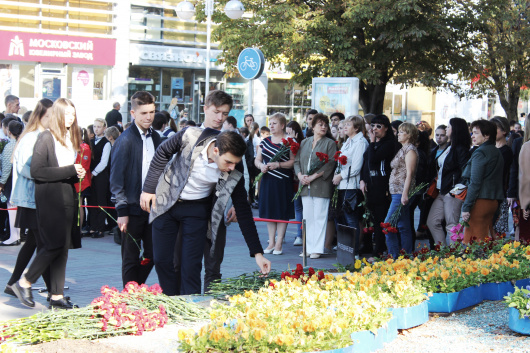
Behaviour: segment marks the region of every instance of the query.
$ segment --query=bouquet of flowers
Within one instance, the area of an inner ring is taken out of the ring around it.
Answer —
[[[329,157],[326,153],[316,152],[316,156],[318,157],[318,160],[313,160],[311,163],[310,168],[307,174],[308,175],[312,175],[324,165],[329,162]],[[302,190],[304,185],[300,183],[297,193],[293,197],[292,201],[296,200],[299,196]]]
[[[282,146],[276,154],[270,159],[269,163],[271,162],[275,162],[279,161],[282,157],[290,155],[288,154],[292,151],[293,155],[296,155],[300,147],[300,146],[295,140],[290,137],[286,139],[282,139]],[[265,174],[261,171],[256,177],[253,185],[256,186],[263,176]]]
[[[386,223],[382,222],[381,225],[384,234],[393,233],[398,233],[397,224],[401,215],[401,211],[403,206],[401,202],[391,216],[390,221]],[[427,183],[422,183],[418,185],[408,194],[409,200],[421,191],[422,191],[424,187],[428,185]]]
[[[452,228],[451,229],[450,231],[452,235],[450,236],[451,240],[454,241],[463,240],[464,236],[463,232],[465,227],[469,227],[469,225],[467,222],[463,221],[461,221],[461,222]]]
[[[335,174],[340,174],[343,166],[347,164],[347,157],[345,156],[339,156],[341,155],[341,151],[337,151],[334,156],[334,160],[335,160],[337,164],[337,168]],[[338,196],[338,185],[335,187],[331,202],[333,208],[336,208],[337,204]]]

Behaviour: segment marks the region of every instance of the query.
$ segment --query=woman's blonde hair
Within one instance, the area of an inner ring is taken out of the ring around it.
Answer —
[[[65,111],[68,106],[75,108],[73,102],[65,98],[60,98],[55,101],[52,107],[49,130],[59,143],[66,147],[66,140],[67,132],[69,131],[73,149],[77,152],[80,150],[81,139],[80,130],[78,125],[76,112],[74,112],[75,120],[69,129],[66,128],[65,123]]]
[[[354,116],[350,116],[344,120],[344,124],[345,123],[351,122],[353,124],[353,128],[357,130],[358,133],[362,133],[364,137],[365,135],[366,137],[366,132],[365,121],[363,117],[359,115],[352,115]]]
[[[277,120],[281,127],[283,124],[283,128],[282,129],[285,134],[287,124],[287,120],[285,115],[281,113],[276,113],[269,117],[269,121],[274,119]]]
[[[413,124],[404,122],[399,126],[398,131],[402,131],[408,134],[409,136],[409,140],[408,142],[414,145],[418,140],[419,136],[419,132],[418,128],[414,125]]]

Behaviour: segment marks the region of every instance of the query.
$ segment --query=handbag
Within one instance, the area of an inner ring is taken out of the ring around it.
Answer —
[[[457,184],[450,192],[450,194],[454,197],[463,201],[464,201],[467,195],[467,186],[466,186],[462,184]]]
[[[437,186],[437,178],[438,180],[437,176],[429,185],[426,191],[425,190],[425,195],[435,200],[439,193],[439,191],[436,186]]]

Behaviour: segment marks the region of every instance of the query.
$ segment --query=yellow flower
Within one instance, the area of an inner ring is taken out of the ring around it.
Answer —
[[[257,339],[255,340],[259,341],[265,336],[266,332],[262,329],[255,329],[253,333],[254,339]]]
[[[257,318],[258,314],[258,312],[254,309],[249,309],[247,313],[247,317],[252,320]]]
[[[481,274],[485,276],[487,276],[490,272],[488,269],[483,267],[481,270]]]
[[[447,270],[443,270],[440,275],[444,281],[447,280],[447,279],[449,276],[450,275],[448,271]]]
[[[363,263],[359,260],[356,260],[355,265],[354,264],[355,269],[360,269],[362,264]]]

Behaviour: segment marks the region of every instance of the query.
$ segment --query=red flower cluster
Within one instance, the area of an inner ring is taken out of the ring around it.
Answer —
[[[131,334],[140,335],[145,331],[153,331],[159,327],[163,327],[168,321],[168,317],[165,309],[163,305],[159,305],[159,312],[148,312],[147,309],[134,310],[129,307],[128,302],[132,299],[141,300],[145,294],[157,295],[163,292],[158,283],[150,287],[144,284],[139,285],[135,282],[128,282],[122,293],[113,287],[104,286],[100,289],[103,296],[94,299],[91,304],[94,311],[92,318],[101,318],[100,324],[102,331],[112,330],[129,329]]]
[[[303,267],[301,264],[297,264],[296,269],[291,271],[292,272],[286,271],[282,272],[281,277],[282,280],[287,278],[300,279],[302,283],[306,283],[308,279],[312,277],[316,273],[319,281],[325,278],[323,271],[319,271],[317,274],[315,271],[312,267],[309,268],[307,274],[304,272]]]
[[[148,258],[144,258],[142,259],[140,264],[143,266],[148,265],[151,261],[152,260]]]
[[[391,223],[387,223],[381,222],[380,224],[383,229],[382,231],[384,234],[393,233],[398,233],[398,229],[390,224]]]
[[[372,234],[374,231],[374,227],[367,227],[363,228],[363,234]]]
[[[319,152],[316,152],[316,156],[320,159],[319,160],[325,163],[328,163],[329,161],[329,156],[327,154]]]
[[[345,156],[341,156],[341,151],[337,151],[334,155],[334,160],[342,165],[346,165],[347,163],[347,157]]]
[[[286,139],[282,139],[282,144],[287,147],[289,147],[294,156],[295,155],[296,155],[300,147],[300,144],[296,142],[293,138],[290,137]]]

